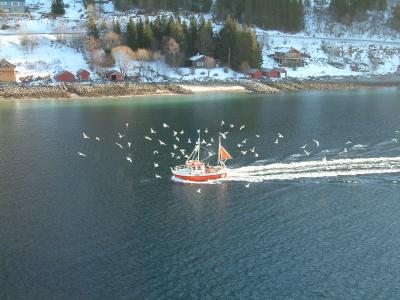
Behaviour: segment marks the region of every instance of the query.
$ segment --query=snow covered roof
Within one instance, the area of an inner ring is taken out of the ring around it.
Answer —
[[[190,61],[196,61],[205,57],[205,55],[199,54],[196,55],[189,58]]]

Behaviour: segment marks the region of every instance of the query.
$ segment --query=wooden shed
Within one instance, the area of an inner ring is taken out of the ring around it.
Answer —
[[[81,81],[88,81],[90,78],[90,72],[84,69],[79,69],[76,74],[76,77]]]
[[[15,82],[16,80],[16,66],[7,61],[3,59],[1,60],[0,61],[0,81],[11,82]]]
[[[113,71],[108,72],[106,76],[109,79],[107,80],[114,81],[124,81],[124,76],[121,72],[113,70]]]
[[[54,76],[54,79],[60,82],[71,82],[75,81],[75,77],[74,74],[66,70],[64,70],[58,73]]]

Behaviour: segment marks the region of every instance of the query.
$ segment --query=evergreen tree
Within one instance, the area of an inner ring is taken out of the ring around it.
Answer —
[[[125,38],[127,46],[129,46],[132,50],[136,50],[138,47],[138,34],[136,22],[131,18],[130,17],[126,26],[125,34]]]
[[[121,28],[120,24],[118,20],[117,20],[113,22],[113,32],[117,33],[117,34],[121,35]]]
[[[64,15],[65,13],[64,2],[61,0],[53,0],[52,2],[51,9],[52,13],[58,15]]]
[[[88,34],[90,36],[94,37],[95,39],[99,39],[99,32],[97,28],[96,24],[93,17],[90,17],[87,24]]]
[[[146,22],[143,29],[142,40],[141,48],[149,49],[152,48],[154,41],[154,35],[151,27],[149,23],[150,22]]]

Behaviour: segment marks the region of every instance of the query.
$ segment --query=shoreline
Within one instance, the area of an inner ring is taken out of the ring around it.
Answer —
[[[30,85],[16,84],[0,85],[0,101],[15,100],[55,100],[73,100],[84,99],[91,100],[99,98],[106,99],[117,99],[141,96],[161,96],[188,95],[205,93],[226,92],[244,92],[260,94],[276,94],[284,92],[288,92],[320,90],[338,90],[372,88],[383,87],[393,87],[400,86],[400,76],[378,76],[374,77],[324,78],[301,80],[292,79],[274,80],[253,80],[247,79],[215,81],[198,81],[175,83],[114,83],[110,82],[104,83],[59,83],[55,85]]]

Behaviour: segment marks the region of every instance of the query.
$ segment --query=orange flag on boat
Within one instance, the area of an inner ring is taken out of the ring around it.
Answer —
[[[220,159],[223,160],[232,159],[232,157],[227,151],[224,147],[220,146]]]

